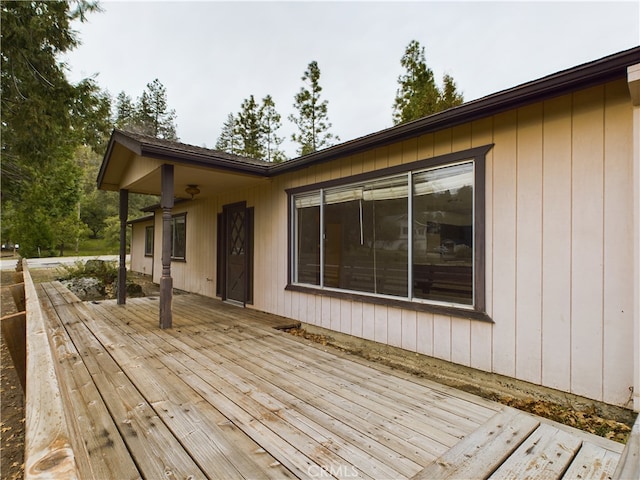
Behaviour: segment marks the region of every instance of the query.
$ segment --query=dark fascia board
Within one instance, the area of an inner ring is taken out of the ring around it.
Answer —
[[[269,175],[275,175],[285,173],[367,150],[409,139],[414,137],[488,117],[502,112],[566,94],[627,76],[627,67],[640,62],[640,46],[610,56],[556,73],[544,77],[461,105],[408,123],[393,127],[292,160],[269,167]]]
[[[213,167],[234,172],[262,176],[267,176],[269,165],[264,166],[238,162],[220,157],[211,157],[194,152],[186,152],[177,148],[170,148],[158,145],[148,144],[141,145],[142,155],[160,160],[165,160],[184,164],[209,168]]]
[[[150,215],[148,216],[142,217],[130,220],[126,223],[129,225],[137,224],[138,223],[142,223],[155,220],[154,219],[154,215]]]
[[[150,212],[154,212],[162,208],[160,203],[156,203],[156,204],[149,205],[140,209],[141,212],[145,212],[146,213]],[[182,203],[191,201],[190,199],[178,198],[174,198],[174,206]]]

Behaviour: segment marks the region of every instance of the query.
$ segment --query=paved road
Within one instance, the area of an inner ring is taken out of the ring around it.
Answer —
[[[37,258],[32,258],[28,259],[28,264],[30,268],[53,268],[65,265],[73,264],[78,261],[85,261],[91,259],[97,259],[109,261],[118,261],[119,255],[102,255],[100,256],[86,256],[82,257],[78,256],[72,257],[59,257]],[[17,259],[4,259],[0,261],[0,269],[5,270],[15,269]],[[129,262],[129,256],[127,256],[127,262]]]

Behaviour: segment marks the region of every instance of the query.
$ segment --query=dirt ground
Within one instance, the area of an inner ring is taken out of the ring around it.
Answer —
[[[15,480],[24,478],[24,395],[10,355],[2,336],[1,340],[0,407],[0,426],[1,434],[0,457],[0,477],[4,480]],[[9,286],[14,282],[14,271],[2,271],[0,280],[2,300],[0,311],[2,316],[16,312]]]

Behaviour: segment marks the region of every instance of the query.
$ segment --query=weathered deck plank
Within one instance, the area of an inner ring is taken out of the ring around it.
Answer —
[[[181,353],[186,347],[166,332],[157,331],[150,335],[144,335],[145,328],[131,337],[140,344],[148,342],[147,349],[158,351],[171,355],[163,356],[170,365],[181,370],[184,378],[184,368],[190,368],[192,372],[206,372],[209,385],[231,401],[230,410],[221,409],[230,415],[238,415],[238,406],[268,428],[279,433],[283,441],[297,446],[300,452],[316,462],[317,466],[327,466],[336,470],[350,459],[367,465],[372,471],[372,476],[358,475],[362,478],[382,478],[397,477],[398,471],[377,460],[374,456],[355,447],[356,443],[339,442],[332,432],[298,414],[290,405],[279,403],[269,392],[270,386],[252,377],[250,382],[244,378],[252,376],[249,371],[242,372],[242,376],[235,372],[237,368],[230,361],[225,364],[215,362],[215,369],[208,369],[212,363],[205,355],[192,352],[188,355]],[[244,431],[250,436],[255,435],[250,424]],[[180,348],[175,349],[169,345],[175,341]],[[131,319],[131,326],[135,326],[135,320]],[[285,462],[287,458],[277,458]]]
[[[138,388],[122,370],[113,357],[113,352],[118,350],[121,345],[108,344],[104,345],[89,331],[82,319],[78,318],[76,305],[59,305],[58,310],[65,319],[64,325],[71,336],[83,346],[79,351],[81,356],[101,394],[133,459],[144,478],[161,478],[172,475],[178,478],[207,478],[205,474],[185,450],[178,440],[160,419],[152,407],[143,397]]]
[[[78,469],[86,479],[92,478],[97,480],[105,478],[135,479],[141,477],[114,422],[75,345],[62,325],[60,319],[51,302],[50,292],[55,298],[56,292],[51,284],[37,286],[41,305],[43,310],[59,367],[58,374],[65,387],[62,392],[66,400],[66,418],[73,426],[75,431],[83,432],[83,436],[72,436],[71,440]],[[115,457],[119,461],[112,461]]]
[[[581,446],[582,441],[566,432],[542,423],[489,478],[496,479],[530,478],[549,479],[561,478],[570,465]]]
[[[275,459],[261,450],[260,446],[241,433],[215,408],[204,398],[196,393],[185,380],[183,369],[171,370],[162,361],[160,357],[172,358],[181,354],[178,350],[150,342],[130,328],[126,334],[131,342],[120,344],[111,353],[128,375],[145,394],[145,398],[171,430],[206,472],[216,478],[289,478],[289,471],[274,467]],[[112,345],[118,343],[119,336],[95,318],[97,312],[104,312],[99,306],[85,311],[86,324],[95,335]],[[103,315],[100,320],[108,321]],[[151,339],[156,335],[150,334]]]
[[[173,330],[157,329],[158,300],[147,298],[131,300],[125,307],[110,301],[82,303],[67,294],[59,283],[43,287],[51,291],[50,314],[63,319],[54,338],[68,371],[63,381],[72,387],[65,399],[78,417],[74,429],[91,428],[88,444],[98,447],[100,426],[117,435],[143,479],[171,475],[198,478],[414,478],[431,478],[429,467],[438,470],[446,463],[449,477],[479,476],[516,477],[526,471],[534,478],[561,478],[564,471],[586,478],[599,478],[615,468],[621,450],[599,440],[589,444],[586,434],[574,435],[531,416],[427,380],[343,354],[335,354],[297,338],[275,331],[274,327],[290,325],[292,321],[193,295],[175,295]],[[105,478],[119,478],[117,474],[102,470]],[[603,468],[589,468],[590,463],[602,462]],[[84,419],[92,414],[110,418]],[[95,401],[97,391],[103,402]]]
[[[413,480],[427,480],[471,478],[486,478],[498,468],[540,424],[536,419],[520,415],[515,409],[506,408],[491,419],[428,466],[413,478]]]

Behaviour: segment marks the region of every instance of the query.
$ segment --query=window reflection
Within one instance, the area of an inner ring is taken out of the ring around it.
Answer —
[[[444,167],[414,174],[413,179],[413,276],[414,282],[413,297],[467,304],[472,304],[473,276],[472,272],[473,254],[473,163],[468,163]]]
[[[295,282],[351,291],[473,305],[473,190],[474,168],[472,160],[462,163],[347,185],[294,196],[295,218]],[[412,196],[408,198],[410,180]],[[409,289],[409,277],[413,286]]]

